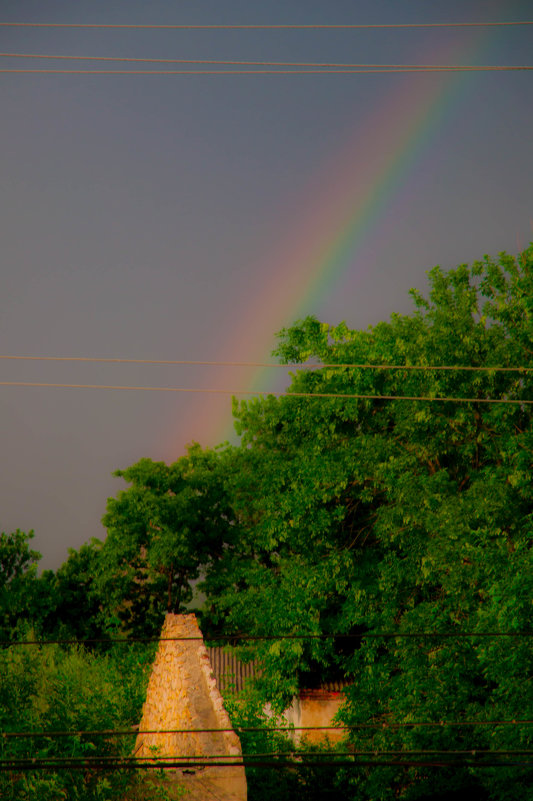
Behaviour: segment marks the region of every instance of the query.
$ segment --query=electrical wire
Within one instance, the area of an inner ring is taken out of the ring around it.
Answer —
[[[115,737],[160,734],[217,733],[229,733],[234,731],[250,733],[255,732],[284,732],[288,734],[299,731],[332,731],[339,732],[366,729],[393,730],[405,728],[427,727],[432,728],[494,726],[533,726],[533,720],[523,719],[511,720],[451,721],[442,720],[434,722],[418,721],[391,723],[392,722],[361,723],[349,725],[329,726],[279,726],[257,727],[234,726],[233,728],[204,728],[141,730],[137,727],[133,729],[121,730],[84,730],[62,731],[0,731],[0,737],[5,739],[16,738],[28,739],[35,738],[43,738],[54,739],[68,737],[94,737],[98,736]]]
[[[89,644],[140,643],[196,641],[213,642],[223,640],[228,642],[241,641],[317,640],[346,639],[360,640],[365,639],[417,639],[421,638],[440,639],[485,638],[526,638],[533,637],[533,629],[519,632],[370,632],[358,634],[338,633],[262,635],[230,634],[216,633],[205,637],[201,636],[159,637],[135,637],[105,638],[38,640],[0,640],[0,646],[24,646]]]
[[[484,70],[488,71],[502,69],[533,69],[533,66],[477,65],[446,65],[424,64],[387,64],[365,63],[332,63],[302,62],[226,60],[188,59],[158,58],[129,57],[85,56],[56,55],[27,53],[17,53],[1,52],[0,57],[9,58],[91,61],[106,62],[151,63],[174,64],[190,64],[232,66],[260,66],[301,68],[306,67],[312,68],[367,69],[391,70],[404,69],[427,71],[448,69],[452,71]]]
[[[469,371],[514,372],[524,373],[533,371],[533,367],[520,366],[514,367],[488,366],[452,365],[413,365],[407,364],[399,365],[359,363],[319,363],[297,362],[282,363],[260,362],[188,360],[164,360],[109,357],[29,356],[0,355],[0,360],[27,361],[82,362],[140,364],[233,367],[282,368],[290,369],[295,368],[315,369],[332,368],[399,370]]]
[[[481,403],[491,404],[532,405],[533,400],[523,399],[493,398],[443,397],[364,394],[344,393],[315,393],[280,391],[276,390],[270,391],[215,389],[217,388],[196,388],[116,385],[40,382],[1,381],[0,386],[46,388],[118,390],[182,393],[217,394],[234,396],[239,395],[248,395],[262,397],[267,396],[299,398],[330,398],[368,400],[395,400],[434,402]]]
[[[165,769],[183,770],[210,767],[229,767],[289,769],[293,770],[298,767],[309,767],[320,768],[329,767],[378,767],[389,766],[398,768],[419,767],[455,767],[459,768],[470,767],[483,768],[506,767],[533,767],[533,761],[503,761],[499,759],[488,760],[476,758],[474,750],[468,758],[459,759],[421,760],[390,759],[386,760],[374,758],[370,760],[360,758],[347,760],[324,759],[319,757],[313,760],[256,761],[240,762],[194,760],[189,762],[181,762],[171,758],[161,762],[124,761],[119,758],[112,762],[88,757],[80,762],[73,762],[67,758],[60,762],[50,763],[40,758],[32,757],[18,763],[8,762],[0,763],[0,771],[34,772],[38,770],[71,770],[92,768],[100,770],[116,771],[120,770]]]
[[[249,75],[262,75],[320,75],[359,74],[440,73],[460,72],[515,71],[533,71],[533,66],[507,66],[499,65],[490,67],[481,66],[461,67],[402,68],[358,69],[263,69],[243,70],[239,69],[227,70],[104,70],[46,69],[0,68],[0,73],[7,74],[43,74],[66,75],[124,75],[147,76],[168,76],[173,75],[180,76]]]
[[[194,30],[343,30],[441,28],[494,27],[512,27],[533,25],[533,21],[458,22],[395,23],[343,24],[123,24],[101,23],[54,23],[32,22],[13,22],[5,21],[0,23],[1,27],[73,28],[120,29]]]
[[[406,768],[467,768],[471,767],[482,768],[528,768],[533,766],[533,762],[518,761],[504,762],[500,760],[477,762],[470,760],[409,760],[350,760],[319,760],[295,762],[266,761],[256,762],[251,765],[245,762],[192,762],[186,763],[167,762],[154,764],[146,763],[142,764],[122,763],[107,763],[92,762],[87,765],[82,763],[74,764],[64,763],[53,765],[40,762],[37,758],[31,758],[24,764],[15,766],[17,773],[33,773],[40,770],[85,770],[89,767],[102,771],[116,772],[123,770],[195,770],[199,768],[225,768],[229,767],[252,768],[267,768],[271,770],[289,770],[294,771],[295,767],[332,768],[378,768],[383,767]],[[14,768],[9,765],[0,765],[0,772],[13,772]]]
[[[533,750],[527,749],[516,749],[508,750],[471,748],[450,750],[444,749],[381,749],[337,751],[331,753],[336,756],[347,757],[372,756],[376,757],[387,756],[471,756],[481,759],[487,756],[533,756]],[[200,760],[210,763],[217,760],[222,760],[230,765],[238,761],[269,758],[292,757],[296,760],[300,757],[307,757],[316,756],[319,763],[320,757],[314,752],[275,751],[271,752],[246,753],[233,755],[219,754],[151,755],[147,757],[132,756],[119,758],[125,764],[159,763],[171,759],[179,763]],[[113,755],[95,756],[57,757],[40,757],[42,761],[51,764],[68,760],[71,764],[82,763],[89,764],[93,761],[98,762],[117,762],[117,757]],[[9,757],[0,759],[0,765],[7,763],[15,764],[27,762],[32,757]]]

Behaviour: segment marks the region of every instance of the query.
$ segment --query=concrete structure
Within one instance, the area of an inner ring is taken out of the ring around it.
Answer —
[[[161,635],[161,640],[150,678],[134,755],[146,759],[155,756],[174,760],[185,757],[203,761],[214,756],[216,760],[242,762],[242,753],[239,738],[233,730],[213,675],[207,651],[195,616],[167,614]],[[246,801],[247,794],[244,767],[210,767],[165,770],[165,778],[153,780],[163,783],[172,795],[172,788],[185,787],[187,801],[205,801],[216,798],[220,801]],[[194,729],[226,729],[218,732],[199,732]],[[188,730],[180,733],[164,733],[176,729]],[[168,641],[164,638],[189,638]]]
[[[290,734],[296,745],[305,739],[313,743],[338,742],[346,736],[346,730],[340,727],[333,728],[333,719],[344,701],[344,690],[350,682],[340,680],[321,683],[313,689],[302,688],[282,716],[294,729]],[[225,694],[232,693],[238,694],[244,690],[246,683],[261,673],[260,663],[253,661],[245,664],[240,661],[232,650],[227,648],[216,647],[207,649],[217,685]],[[332,727],[320,730],[306,730],[306,727]],[[268,705],[265,713],[270,714]]]
[[[306,730],[307,727],[333,727],[333,720],[344,700],[343,693],[339,690],[330,690],[325,687],[311,690],[301,690],[298,696],[294,698],[290,707],[285,711],[284,716],[288,723],[294,727],[294,734],[293,739],[296,744],[300,744],[304,739],[313,744],[324,743],[328,740],[332,743],[341,741],[346,735],[346,730],[342,727],[313,730]]]

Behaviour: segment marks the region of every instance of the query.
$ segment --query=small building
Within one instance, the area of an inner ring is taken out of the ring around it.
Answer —
[[[293,727],[292,738],[297,745],[303,738],[313,743],[318,743],[328,739],[334,743],[345,737],[345,729],[333,725],[334,718],[344,700],[344,690],[350,683],[345,681],[319,683],[315,688],[302,688],[283,715],[288,724]],[[216,647],[207,649],[214,677],[222,695],[230,693],[238,694],[244,690],[246,683],[259,674],[260,666],[258,662],[243,663],[230,648]]]

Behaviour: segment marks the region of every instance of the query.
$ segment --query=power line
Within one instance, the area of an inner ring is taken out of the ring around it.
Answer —
[[[228,733],[234,731],[250,733],[255,732],[284,732],[289,734],[298,731],[355,731],[363,729],[395,730],[404,728],[428,727],[433,728],[456,727],[501,726],[533,726],[533,720],[521,719],[508,720],[452,721],[441,720],[434,722],[425,721],[391,722],[361,723],[349,725],[331,726],[291,726],[246,727],[237,725],[232,728],[204,728],[141,730],[137,728],[124,730],[84,730],[62,731],[12,731],[0,731],[0,738],[18,738],[27,739],[44,737],[51,739],[67,737],[94,737],[98,736],[115,737],[160,734],[213,733]]]
[[[232,395],[249,395],[263,397],[267,395],[279,397],[306,398],[330,398],[369,400],[396,400],[434,402],[450,402],[495,404],[500,403],[518,405],[533,405],[533,400],[528,400],[501,398],[436,397],[428,396],[414,396],[338,393],[315,393],[280,391],[276,390],[270,391],[216,389],[212,388],[195,388],[115,385],[66,383],[46,382],[1,381],[0,386],[47,388],[89,389],[112,390],[145,391],[160,392],[213,394]]]
[[[377,70],[393,70],[404,69],[426,71],[440,70],[462,71],[475,70],[524,69],[532,70],[532,66],[478,65],[446,65],[424,64],[387,64],[365,63],[332,63],[267,61],[188,59],[128,57],[86,56],[57,55],[26,53],[5,53],[0,53],[0,57],[12,58],[60,60],[74,60],[106,62],[151,63],[174,64],[190,64],[232,66],[253,66],[292,67],[327,68]]]
[[[438,756],[473,756],[480,758],[487,756],[533,756],[533,750],[527,749],[477,749],[382,749],[339,751],[332,752],[332,754],[341,757],[376,756]],[[178,763],[194,761],[199,759],[209,763],[216,760],[224,760],[229,766],[244,759],[256,759],[287,757],[308,757],[315,756],[319,762],[320,757],[314,752],[273,751],[269,752],[247,753],[231,755],[214,754],[160,755],[155,754],[148,757],[140,757],[132,756],[119,758],[121,762],[134,764],[145,763],[155,763],[166,761],[170,758]],[[71,763],[112,762],[118,761],[115,755],[86,756],[69,757],[41,757],[41,761],[52,764],[67,761]],[[0,760],[0,764],[7,762],[14,764],[26,761],[32,757],[7,757]]]
[[[86,644],[141,643],[195,641],[213,642],[223,640],[228,642],[243,641],[313,640],[346,639],[360,640],[365,639],[412,639],[423,638],[438,639],[493,638],[503,637],[510,638],[533,637],[533,629],[519,632],[419,632],[367,632],[359,634],[340,633],[256,635],[214,633],[208,636],[152,637],[90,638],[85,639],[23,640],[0,640],[0,645],[5,646],[27,645],[32,646],[61,644],[60,645]]]
[[[314,369],[335,368],[399,370],[470,371],[510,372],[533,372],[533,367],[520,366],[516,367],[456,365],[415,365],[405,364],[401,365],[358,363],[321,363],[293,362],[285,363],[203,360],[164,360],[109,357],[30,356],[0,355],[0,360],[71,362],[83,362],[170,365],[189,365],[196,366],[278,368],[284,368],[288,369],[297,368]]]
[[[533,750],[527,749],[469,749],[382,749],[339,751],[331,752],[331,755],[342,757],[375,756],[373,757],[390,756],[471,756],[481,759],[487,756],[533,756]],[[199,760],[206,761],[209,765],[212,761],[223,760],[227,765],[232,765],[239,761],[269,758],[290,757],[296,758],[316,756],[319,763],[320,757],[314,752],[275,751],[271,752],[246,753],[232,755],[212,754],[159,755],[155,754],[148,757],[119,757],[118,759],[125,764],[157,763],[166,761],[170,758],[178,764]],[[80,763],[89,764],[93,762],[117,762],[117,755],[95,755],[97,756],[51,757],[40,757],[42,761],[49,764],[62,763],[66,761],[73,764]],[[0,759],[0,765],[8,762],[13,765],[20,763],[26,763],[32,757],[8,757]]]
[[[99,23],[54,23],[32,22],[0,22],[0,27],[74,28],[117,29],[126,29],[185,30],[341,30],[394,29],[439,28],[492,27],[512,27],[533,25],[533,21],[495,21],[493,22],[436,22],[414,23],[334,24],[121,24]]]
[[[56,765],[50,765],[32,757],[25,764],[9,765],[0,765],[0,772],[25,772],[71,770],[85,770],[89,767],[110,772],[128,770],[195,769],[211,767],[253,767],[246,762],[232,763],[208,763],[197,761],[189,763],[178,763],[170,761],[162,764],[125,764],[118,762],[111,764],[102,764],[96,761],[89,764],[77,764],[63,763]],[[283,763],[276,761],[270,762],[264,761],[252,763],[254,769],[263,768],[278,770],[290,769],[294,771],[295,766],[320,768],[331,767],[339,768],[344,767],[384,767],[409,768],[415,767],[434,768],[457,768],[472,767],[472,762],[456,761],[408,761],[388,760],[328,761],[321,760],[320,762],[314,761]],[[477,768],[512,767],[530,767],[533,763],[527,762],[499,762],[484,762],[476,765]]]
[[[110,771],[127,770],[195,769],[209,767],[231,767],[287,769],[293,770],[298,767],[312,767],[316,768],[333,767],[349,767],[353,768],[390,766],[395,768],[424,767],[448,768],[453,767],[459,768],[468,767],[484,768],[505,767],[533,767],[533,761],[503,761],[499,759],[488,760],[476,758],[476,753],[473,749],[466,758],[460,759],[421,760],[389,759],[391,760],[353,758],[349,760],[324,759],[319,756],[312,760],[254,761],[205,761],[200,757],[188,762],[181,762],[172,757],[168,758],[164,761],[125,761],[118,757],[111,761],[105,761],[96,757],[85,757],[80,763],[66,757],[60,762],[53,763],[42,758],[32,757],[16,762],[12,760],[0,761],[0,771],[34,772],[38,770],[85,770],[89,767]]]
[[[533,66],[507,66],[500,65],[488,67],[484,66],[454,67],[409,68],[351,69],[264,69],[242,70],[237,69],[229,70],[101,70],[1,68],[0,73],[7,74],[43,74],[66,75],[105,75],[164,76],[183,76],[246,75],[250,76],[255,75],[310,75],[367,74],[432,73],[504,71],[533,71]]]

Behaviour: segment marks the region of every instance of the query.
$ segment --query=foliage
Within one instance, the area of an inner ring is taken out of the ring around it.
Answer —
[[[118,738],[77,734],[67,737],[52,737],[46,732],[65,731],[123,730],[138,722],[145,691],[147,672],[153,654],[149,650],[130,647],[125,652],[124,647],[104,656],[92,654],[80,648],[61,649],[54,644],[41,648],[34,646],[11,646],[0,651],[0,732],[43,732],[38,736],[28,738],[3,736],[0,740],[1,759],[117,756],[131,754],[135,737]],[[42,801],[61,799],[92,801],[125,797],[126,792],[137,783],[137,778],[128,771],[111,773],[88,767],[84,770],[23,771],[0,772],[0,796],[7,801],[23,801],[38,798]],[[21,630],[21,639],[34,639],[33,632]]]
[[[241,532],[240,549],[226,553],[205,582],[219,627],[252,634],[343,634],[345,638],[290,639],[259,644],[249,652],[263,661],[262,696],[281,711],[299,686],[337,672],[354,682],[341,718],[348,724],[454,720],[478,722],[519,719],[532,700],[530,641],[521,637],[372,638],[368,634],[433,632],[451,634],[492,632],[512,634],[531,630],[533,469],[532,405],[533,388],[529,372],[430,369],[441,366],[533,368],[533,251],[533,247],[516,259],[506,255],[449,271],[431,270],[429,299],[414,291],[415,311],[411,316],[393,315],[390,321],[362,331],[328,326],[311,317],[281,333],[278,354],[283,361],[349,365],[297,371],[291,392],[381,396],[388,399],[272,397],[234,404],[242,446],[227,453],[226,482]],[[388,768],[352,772],[353,794],[359,799],[452,797],[466,791],[480,798],[503,799],[524,796],[532,772],[512,763],[506,768]],[[503,725],[361,730],[352,739],[358,749],[518,750],[532,746],[527,726]],[[394,397],[469,398],[469,402],[398,400]],[[388,365],[393,369],[370,370],[353,365]],[[513,404],[485,403],[494,397],[520,402]]]
[[[42,636],[49,638],[87,640],[104,638],[114,633],[113,621],[107,618],[104,612],[104,604],[97,588],[97,580],[100,570],[100,554],[102,543],[94,537],[91,542],[81,546],[79,550],[69,549],[68,560],[55,571],[44,571],[40,578],[41,594],[49,602],[40,604],[40,615],[33,617],[33,625],[37,626]],[[102,649],[101,645],[95,644],[93,647]]]
[[[305,740],[297,747],[292,738],[293,731],[284,718],[266,712],[261,694],[251,685],[238,695],[229,692],[225,697],[225,706],[230,716],[232,724],[239,734],[244,757],[249,799],[256,801],[269,801],[273,798],[290,801],[318,801],[322,799],[345,799],[349,790],[346,780],[335,768],[335,756],[329,746],[310,746]],[[254,767],[254,761],[274,763],[268,766]],[[316,765],[301,764],[302,759],[305,763],[313,760]]]
[[[223,548],[234,539],[227,501],[216,465],[216,454],[193,445],[187,456],[168,466],[145,458],[126,470],[120,470],[115,473],[133,485],[110,500],[102,523],[109,529],[100,557],[100,570],[97,581],[99,595],[106,602],[108,615],[117,617],[126,629],[134,633],[158,633],[165,611],[181,612],[192,598],[192,582],[198,578],[200,570],[220,555]]]
[[[0,634],[2,638],[8,639],[20,619],[27,616],[35,606],[35,600],[38,595],[37,564],[42,554],[31,549],[29,544],[34,535],[33,531],[26,533],[18,529],[14,532],[8,533],[0,532]]]
[[[531,732],[519,722],[533,702],[531,641],[520,634],[531,630],[533,499],[533,404],[533,246],[515,259],[505,254],[446,272],[433,268],[428,299],[412,290],[415,310],[363,331],[328,325],[310,317],[281,332],[277,354],[282,362],[315,363],[293,374],[290,394],[233,404],[240,445],[212,452],[195,447],[171,466],[145,459],[117,474],[132,485],[107,504],[107,542],[83,547],[54,575],[35,576],[36,558],[22,532],[0,538],[0,597],[4,630],[26,615],[48,631],[105,631],[114,626],[133,634],[157,633],[165,610],[182,611],[191,597],[192,583],[200,579],[207,597],[203,629],[253,635],[290,635],[286,638],[242,644],[242,657],[260,659],[263,670],[250,699],[230,709],[235,725],[268,725],[262,711],[266,702],[279,715],[299,689],[342,677],[352,683],[339,719],[354,728],[349,742],[357,751],[422,751],[461,752],[458,765],[429,766],[423,753],[411,767],[388,766],[339,770],[283,771],[268,774],[247,768],[254,797],[265,795],[310,798],[317,788],[338,797],[377,801],[475,797],[495,801],[526,797],[533,775],[520,754],[497,755],[532,749]],[[48,703],[40,682],[53,682],[70,702],[57,710],[72,725],[87,713],[86,686],[99,686],[100,699],[119,698],[114,714],[138,702],[122,698],[126,688],[115,684],[115,651],[104,657],[78,652],[19,651],[30,667],[12,664],[9,650],[1,652],[0,676],[13,675],[13,681],[0,681],[6,708],[15,709],[12,692],[20,699],[22,726],[48,725]],[[243,745],[253,754],[289,746],[267,731],[243,734]],[[74,776],[68,798],[107,798],[112,791],[92,776],[82,797]],[[93,671],[89,685],[66,678],[69,659],[80,673]],[[39,798],[59,798],[40,775]],[[37,613],[38,599],[58,616]],[[87,607],[86,622],[68,611]],[[340,397],[300,397],[300,393],[334,394]],[[482,766],[484,750],[498,766]],[[486,402],[501,398],[515,403]]]
[[[108,634],[113,622],[104,617],[101,599],[96,590],[96,580],[99,570],[99,554],[102,543],[95,539],[90,543],[83,545],[79,550],[69,549],[69,558],[57,571],[47,570],[38,575],[38,563],[42,554],[30,549],[29,544],[34,535],[32,531],[26,533],[18,530],[12,533],[0,535],[0,629],[3,639],[8,640],[14,637],[20,624],[33,626],[38,636],[48,638],[82,639],[99,638]]]

